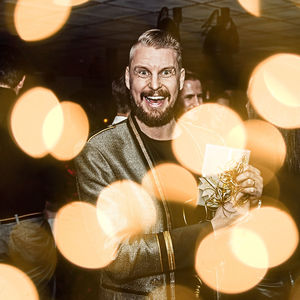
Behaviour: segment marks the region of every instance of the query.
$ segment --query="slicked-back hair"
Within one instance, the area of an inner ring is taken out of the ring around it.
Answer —
[[[152,47],[156,49],[161,49],[163,48],[168,49],[172,49],[176,52],[177,56],[177,61],[179,69],[179,71],[182,67],[182,62],[181,45],[169,32],[158,29],[152,29],[145,32],[139,37],[137,42],[131,47],[129,57],[129,65],[130,65],[136,48],[140,45],[148,47]]]

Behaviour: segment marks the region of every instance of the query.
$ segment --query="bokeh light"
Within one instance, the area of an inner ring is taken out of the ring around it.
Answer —
[[[23,40],[28,41],[35,41],[47,38],[55,33],[62,28],[62,27],[66,22],[69,16],[72,8],[68,5],[60,5],[55,2],[57,1],[49,0],[18,0],[15,8],[14,17],[14,21],[16,30],[18,34]]]
[[[17,101],[13,108],[10,121],[11,123],[11,130],[14,138],[19,147],[27,154],[36,158],[45,156],[48,152],[47,148],[44,141],[43,132],[43,128],[44,122],[49,112],[58,104],[58,100],[54,94],[50,90],[40,87],[31,89],[22,95]]]
[[[68,101],[64,101],[51,110],[45,120],[43,128],[45,143],[51,155],[60,160],[69,160],[74,158],[83,148],[88,137],[89,131],[89,124],[87,116],[84,110],[78,104]]]
[[[209,234],[200,244],[196,254],[195,267],[198,274],[203,281],[210,287],[224,293],[239,293],[247,291],[259,283],[266,273],[267,268],[257,268],[244,263],[236,256],[232,250],[232,238],[231,240],[232,230],[229,228],[219,230],[215,233]],[[245,246],[249,243],[247,242]]]
[[[297,79],[300,74],[300,58],[298,55],[290,54],[276,54],[263,61],[254,69],[249,82],[248,95],[252,105],[259,114],[268,121],[277,126],[284,128],[295,128],[300,127],[300,100],[299,96],[300,90],[300,86]]]
[[[97,211],[99,222],[104,232],[113,240],[121,242],[125,239],[144,232],[149,233],[156,220],[156,208],[151,197],[142,186],[132,181],[126,180],[121,180],[113,183],[101,191],[97,203]]]
[[[252,210],[250,215],[246,222],[241,223],[237,225],[237,228],[244,230],[248,230],[258,235],[264,243],[268,253],[269,261],[269,267],[274,267],[284,262],[292,255],[296,248],[299,240],[297,227],[291,216],[283,210],[270,206],[266,206],[259,209]]]
[[[271,124],[261,120],[249,120],[244,123],[246,129],[247,137],[246,148],[251,151],[251,164],[259,168],[262,173],[264,180],[265,184],[269,182],[277,171],[281,168],[284,162],[286,154],[286,147],[285,142],[281,134],[278,129]]]
[[[240,260],[245,264],[255,268],[264,268],[264,269],[268,268],[269,259],[267,250],[263,240],[259,235],[252,231],[244,228],[237,227],[233,227],[230,238],[230,242],[233,252],[239,260]]]
[[[153,172],[157,175],[160,183],[164,197],[169,201],[182,203],[186,203],[193,206],[196,206],[198,197],[198,192],[197,183],[193,175],[189,171],[178,165],[170,163],[166,163],[155,166],[154,171],[149,171],[144,177],[142,181],[142,185],[148,192],[150,194],[154,195],[158,199],[162,199],[160,192],[157,187],[155,183],[155,177],[153,176]]]
[[[260,17],[261,13],[261,0],[238,0],[239,4],[249,13],[257,17]]]
[[[116,244],[104,233],[99,224],[97,216],[96,207],[88,203],[80,202],[72,202],[59,210],[54,221],[54,234],[57,246],[63,256],[76,265],[87,268],[99,268],[104,267],[110,263],[115,257],[118,245]]]
[[[39,298],[36,287],[28,276],[20,270],[12,266],[5,264],[0,264],[0,285],[1,293],[0,291],[1,299],[24,300],[38,300]]]
[[[243,149],[245,146],[246,137],[243,123],[239,116],[232,110],[222,105],[216,104],[204,104],[189,111],[178,120],[177,127],[178,132],[181,132],[180,136],[173,140],[172,147],[174,153],[179,162],[185,167],[197,174],[201,174],[202,171],[205,148],[207,144],[227,146],[234,148],[239,148]]]

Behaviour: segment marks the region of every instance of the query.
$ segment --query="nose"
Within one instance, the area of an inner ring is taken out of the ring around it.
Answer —
[[[191,102],[190,108],[193,108],[199,106],[202,102],[201,98],[197,96],[194,96],[193,99],[192,104]]]
[[[158,90],[161,86],[160,79],[158,75],[156,74],[152,74],[151,79],[150,77],[149,87],[153,90]]]

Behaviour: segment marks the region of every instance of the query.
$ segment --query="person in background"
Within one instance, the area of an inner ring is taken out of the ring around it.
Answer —
[[[183,87],[184,88],[180,91],[178,99],[178,104],[177,102],[179,113],[180,115],[202,104],[203,104],[204,99],[202,86],[199,75],[193,72],[186,70],[185,75],[185,79]]]
[[[10,134],[10,113],[25,80],[26,72],[23,66],[25,61],[20,51],[13,46],[1,45],[0,50],[0,106],[1,115],[0,138],[1,142],[0,149],[0,173],[2,174],[0,182],[0,262],[13,265],[27,274],[35,284],[39,293],[40,299],[52,299],[54,290],[52,280],[56,265],[56,252],[55,245],[51,230],[44,213],[45,206],[47,201],[52,201],[55,197],[58,179],[51,165],[47,159],[35,159],[22,152],[16,144]]]
[[[117,113],[112,123],[112,125],[114,125],[128,118],[130,111],[129,94],[125,84],[125,78],[123,73],[119,78],[115,79],[112,83],[112,96],[116,106]]]

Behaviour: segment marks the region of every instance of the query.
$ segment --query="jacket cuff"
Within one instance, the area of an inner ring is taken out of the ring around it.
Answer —
[[[194,267],[196,250],[201,241],[210,233],[214,231],[210,222],[202,222],[200,223],[184,227],[177,228],[171,231],[170,232],[171,237],[173,244],[176,267],[178,269]]]

